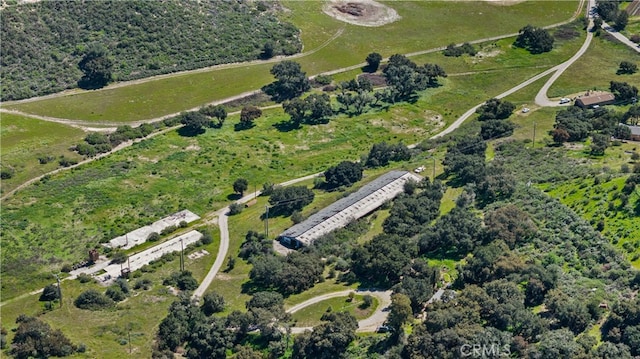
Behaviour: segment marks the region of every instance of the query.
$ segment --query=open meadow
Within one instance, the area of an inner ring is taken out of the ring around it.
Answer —
[[[549,2],[545,1],[529,1],[510,6],[498,6],[485,2],[435,2],[396,2],[392,5],[402,17],[400,21],[378,28],[366,28],[344,23],[331,18],[320,11],[321,2],[285,2],[284,6],[292,10],[289,20],[301,29],[304,48],[303,55],[296,60],[309,75],[362,63],[368,53],[376,51],[386,57],[396,53],[405,53],[445,46],[449,44],[480,39],[493,36],[515,33],[528,23],[543,26],[565,21],[573,15],[578,1]],[[257,90],[271,81],[269,63],[228,65],[205,72],[186,73],[132,85],[92,91],[83,91],[64,96],[17,104],[6,104],[2,106],[34,114],[88,121],[126,122],[149,119],[185,110],[247,91]],[[453,33],[441,29],[457,29]],[[331,38],[339,31],[343,31],[335,38]]]
[[[64,280],[62,307],[50,310],[33,295],[24,294],[51,283],[62,266],[84,260],[89,248],[185,208],[203,217],[187,229],[208,228],[215,241],[188,251],[205,250],[210,254],[186,261],[186,267],[199,283],[212,265],[219,248],[220,233],[210,214],[240,198],[232,189],[237,178],[249,179],[245,195],[269,183],[276,183],[323,171],[344,160],[361,160],[375,142],[419,144],[448,126],[468,109],[570,58],[586,38],[576,21],[570,25],[580,35],[558,41],[553,51],[535,56],[512,46],[514,37],[476,44],[482,56],[445,57],[441,51],[410,57],[417,63],[439,63],[450,76],[440,80],[440,86],[421,91],[414,102],[403,102],[369,110],[358,116],[336,115],[326,123],[292,128],[282,108],[265,109],[252,128],[238,130],[239,114],[229,116],[220,128],[208,128],[197,136],[178,129],[145,140],[93,162],[43,178],[2,201],[2,302],[2,328],[13,329],[19,314],[35,315],[55,328],[60,329],[76,344],[85,344],[88,352],[73,354],[74,358],[117,357],[150,357],[159,325],[177,295],[161,281],[179,269],[178,255],[134,274],[129,286],[141,279],[151,280],[150,290],[135,289],[127,299],[108,310],[92,311],[76,309],[72,300],[89,288],[105,291],[99,284]],[[607,149],[604,156],[589,155],[589,140],[564,147],[549,147],[557,108],[535,106],[534,98],[547,76],[504,99],[517,105],[510,119],[517,125],[512,136],[488,142],[487,161],[498,158],[501,142],[518,141],[520,149],[504,152],[513,166],[526,167],[512,179],[521,203],[537,202],[535,222],[540,228],[539,237],[515,250],[496,243],[494,249],[512,254],[514,275],[526,266],[559,262],[562,277],[554,291],[581,286],[604,297],[604,277],[587,282],[591,272],[570,266],[584,259],[570,251],[579,246],[579,229],[563,229],[574,237],[564,246],[550,240],[541,247],[557,218],[540,219],[541,206],[562,203],[607,237],[637,270],[640,266],[640,223],[617,195],[623,186],[632,151],[640,151],[640,143],[627,142]],[[303,55],[295,59],[309,75],[361,63],[369,52],[404,53],[513,32],[527,24],[546,25],[569,19],[579,1],[527,1],[507,7],[484,2],[418,1],[384,2],[398,11],[403,20],[376,29],[344,24],[320,12],[321,2],[283,1],[287,18],[302,30]],[[103,89],[2,106],[36,114],[87,121],[130,122],[162,116],[256,89],[272,81],[269,62],[232,65]],[[3,183],[3,192],[56,167],[59,155],[81,159],[69,149],[87,134],[73,127],[2,113],[0,137],[2,165],[16,168],[15,177]],[[252,265],[238,256],[247,231],[264,232],[268,197],[261,196],[228,219],[230,244],[225,262],[207,290],[222,295],[226,304],[219,316],[246,310],[246,303],[259,288],[248,279]],[[594,39],[588,52],[562,75],[547,95],[555,98],[593,88],[606,89],[610,80],[640,83],[640,74],[615,76],[620,59],[634,57],[631,51],[602,37]],[[419,151],[411,160],[364,172],[364,178],[353,187],[331,192],[314,188],[315,200],[300,212],[305,218],[391,169],[410,170],[425,165],[424,176],[440,175],[446,186],[439,210],[441,217],[453,210],[466,189],[442,173],[446,139],[430,151]],[[370,315],[379,304],[376,298],[369,309],[358,308],[364,299],[358,294],[351,303],[343,297],[322,301],[291,316],[298,326],[317,325],[328,306],[334,311],[348,310],[360,320]],[[474,275],[463,265],[480,261],[475,251],[457,257],[431,252],[417,255],[439,270],[438,286]],[[285,309],[321,294],[359,288],[360,278],[349,284],[337,280],[334,263],[327,261],[321,282],[301,293],[284,296]],[[391,213],[386,206],[363,218],[367,231],[355,240],[360,245],[383,232],[382,223]],[[267,219],[270,239],[293,224],[291,217],[275,216]],[[563,172],[562,159],[573,159],[564,179],[556,181],[550,173]],[[457,132],[474,132],[480,126],[474,115]],[[333,76],[337,80],[348,80],[362,72],[358,69]],[[39,165],[39,153],[51,154],[56,160]],[[539,179],[525,185],[527,172],[541,172]],[[484,216],[495,208],[477,206],[473,211]],[[538,189],[546,192],[535,199],[525,198]],[[640,203],[637,191],[629,196],[629,203]],[[126,252],[130,254],[153,245],[149,243]],[[419,324],[409,321],[407,336]],[[314,187],[314,179],[296,184]],[[543,304],[532,310],[547,312]]]

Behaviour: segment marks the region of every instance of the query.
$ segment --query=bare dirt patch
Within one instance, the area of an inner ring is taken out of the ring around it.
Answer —
[[[338,20],[359,26],[376,27],[385,25],[396,21],[401,18],[395,10],[387,6],[372,0],[332,0],[325,4],[323,8],[324,13]]]

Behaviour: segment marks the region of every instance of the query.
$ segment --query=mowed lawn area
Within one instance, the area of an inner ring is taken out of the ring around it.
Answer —
[[[304,50],[308,55],[297,58],[308,75],[362,63],[369,52],[378,51],[386,57],[396,53],[404,53],[444,46],[450,43],[475,40],[487,37],[513,33],[529,23],[538,26],[549,25],[569,19],[576,10],[578,1],[549,2],[545,1],[529,1],[510,6],[500,6],[480,1],[474,2],[398,2],[388,3],[403,17],[400,21],[378,28],[361,27],[344,23],[333,19],[321,12],[322,2],[285,2],[285,7],[293,10],[288,16],[302,31]],[[88,121],[128,122],[138,120],[145,120],[189,109],[247,91],[258,89],[272,80],[269,70],[272,63],[228,65],[210,71],[182,74],[133,85],[93,91],[80,91],[69,95],[19,104],[5,104],[5,106],[29,113]],[[345,31],[333,41],[327,43],[342,27]]]

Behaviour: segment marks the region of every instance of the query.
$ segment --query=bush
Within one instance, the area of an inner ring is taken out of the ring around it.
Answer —
[[[76,349],[69,339],[59,330],[53,330],[48,324],[43,322],[36,318],[21,315],[16,319],[17,327],[10,352],[11,355],[16,358],[33,358],[64,357],[72,354]],[[3,333],[4,338],[7,333]]]
[[[229,215],[236,215],[241,213],[244,208],[244,205],[236,202],[233,202],[229,207]]]
[[[331,76],[327,75],[319,75],[314,78],[314,82],[319,85],[322,86],[331,84],[332,80],[333,80]]]
[[[134,285],[134,289],[137,290],[141,289],[146,290],[150,289],[152,286],[152,282],[150,279],[146,278],[142,279],[140,279],[136,281]]]
[[[78,274],[77,278],[80,283],[88,283],[93,281],[93,277],[85,273],[82,273]]]
[[[108,287],[105,293],[105,295],[115,302],[119,302],[124,300],[125,298],[126,300],[126,295],[123,293],[119,286],[115,285]]]
[[[160,236],[157,232],[151,232],[147,238],[147,241],[152,242],[158,241],[161,237]]]
[[[205,315],[209,316],[214,313],[218,313],[224,311],[225,302],[222,296],[215,292],[208,292],[203,298],[203,304],[201,308]]]
[[[176,272],[172,273],[170,277],[166,278],[163,282],[163,285],[169,285],[174,286],[183,291],[188,291],[196,289],[198,287],[198,283],[190,271],[183,271],[181,272]]]
[[[203,245],[205,245],[209,244],[213,242],[213,237],[210,232],[211,231],[206,230],[202,230],[203,235],[200,240]]]
[[[12,178],[14,174],[14,170],[12,169],[6,168],[2,168],[4,169],[0,170],[0,179],[8,179]]]
[[[59,293],[57,285],[51,284],[45,287],[39,298],[39,301],[53,301],[59,299]]]
[[[360,306],[361,309],[365,309],[371,307],[371,306],[373,303],[373,298],[372,296],[367,294],[368,295],[364,295],[363,299],[363,303]]]
[[[77,308],[89,310],[98,310],[108,308],[114,306],[114,301],[108,297],[92,289],[89,289],[78,296],[74,302],[74,304]]]

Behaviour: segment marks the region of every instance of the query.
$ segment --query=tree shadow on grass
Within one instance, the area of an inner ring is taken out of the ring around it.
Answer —
[[[271,289],[260,285],[256,283],[251,280],[248,281],[241,284],[241,293],[248,294],[252,295],[258,292],[271,290]]]
[[[273,125],[278,131],[283,132],[291,132],[289,131],[300,129],[301,127],[300,125],[292,121],[283,121],[276,123]]]
[[[187,137],[193,137],[197,136],[206,132],[207,131],[203,128],[193,129],[195,128],[183,126],[185,127],[182,127],[177,131],[180,136]]]
[[[232,201],[236,201],[242,198],[242,195],[237,193],[232,193],[228,195],[227,194],[227,199]]]

